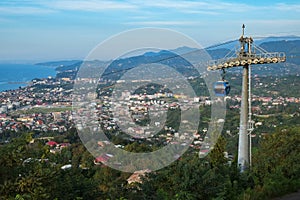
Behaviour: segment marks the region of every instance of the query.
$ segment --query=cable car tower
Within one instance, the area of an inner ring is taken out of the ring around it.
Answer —
[[[208,65],[207,70],[222,70],[223,74],[222,81],[218,81],[215,85],[215,90],[216,96],[224,96],[228,95],[230,88],[229,84],[224,78],[226,68],[239,67],[243,67],[242,78],[242,91],[240,117],[239,135],[238,152],[238,165],[243,173],[251,164],[251,133],[253,130],[253,124],[251,108],[251,69],[250,65],[276,63],[285,62],[286,58],[285,53],[281,52],[274,52],[270,53],[266,51],[260,47],[254,45],[252,37],[244,37],[245,26],[243,23],[242,30],[242,35],[239,39],[240,47],[230,58],[226,56],[222,59],[209,61]],[[220,90],[220,85],[224,84],[223,85],[223,89]]]

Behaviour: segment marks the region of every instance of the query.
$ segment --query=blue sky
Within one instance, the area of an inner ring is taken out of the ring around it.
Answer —
[[[147,0],[143,1],[131,0],[124,1],[68,0],[1,0],[0,5],[0,62],[13,61],[40,61],[66,59],[82,59],[99,43],[111,36],[130,29],[148,27],[156,27],[173,29],[189,36],[204,46],[211,45],[239,37],[241,33],[241,25],[245,22],[247,35],[257,36],[286,35],[300,35],[300,4],[299,0],[284,1],[280,0],[250,1],[228,1],[224,0],[202,1],[181,1],[163,0],[155,1]]]

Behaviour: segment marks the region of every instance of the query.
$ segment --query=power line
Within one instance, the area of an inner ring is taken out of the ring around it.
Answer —
[[[238,42],[239,40],[237,39],[233,39],[235,40],[231,40],[221,43],[210,46],[203,49],[198,49],[182,54],[179,55],[171,51],[170,52],[175,54],[176,55],[165,58],[157,60],[150,62],[151,63],[159,63],[164,61],[169,60],[180,57],[182,58],[184,56],[191,54],[193,54],[199,51],[207,50],[212,49],[229,44],[234,42]],[[136,67],[129,67],[131,68],[122,69],[115,71],[102,74],[102,78],[103,76],[107,76],[115,74],[122,72],[124,72],[132,69]],[[273,36],[258,36],[256,37],[251,37],[257,39],[262,39],[271,37]],[[286,56],[286,58],[296,58],[300,57],[300,53],[299,56],[293,56],[298,54],[294,54],[292,55]],[[111,65],[114,61],[110,63]],[[232,51],[231,49],[230,53]],[[299,39],[300,41],[300,38]]]

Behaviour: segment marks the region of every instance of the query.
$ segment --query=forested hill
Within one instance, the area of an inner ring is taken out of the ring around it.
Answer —
[[[52,67],[56,67],[56,68],[60,66],[70,66],[72,65],[80,62],[80,60],[65,60],[61,61],[52,61],[48,62],[36,63],[36,65],[40,65]]]
[[[299,65],[300,63],[300,40],[289,41],[283,40],[285,41],[269,42],[263,43],[260,45],[261,47],[269,52],[276,52],[280,51],[281,52],[285,52],[287,57],[287,63],[295,64]]]
[[[300,188],[300,166],[299,159],[300,127],[295,127],[282,130],[266,136],[253,155],[253,167],[245,173],[240,173],[235,160],[231,163],[224,156],[226,142],[223,137],[220,137],[215,147],[206,158],[200,159],[196,154],[186,153],[178,160],[169,166],[153,173],[147,174],[142,183],[128,183],[129,173],[121,172],[102,165],[94,165],[92,155],[79,143],[72,144],[69,148],[65,148],[60,154],[49,154],[49,147],[45,147],[41,141],[31,143],[32,139],[30,134],[25,133],[20,137],[5,145],[0,145],[0,199],[117,199],[121,200],[132,199],[188,199],[192,200],[225,199],[235,200],[256,199],[269,199],[296,191]],[[134,150],[142,150],[142,144],[134,143],[129,147]],[[70,131],[63,139],[78,138],[74,132]],[[64,169],[65,163],[72,163],[72,168]]]
[[[184,52],[184,54],[189,53],[193,53],[198,50],[193,48],[185,47],[181,47],[171,51],[164,50],[156,53],[154,52],[148,52],[142,55],[126,58],[116,60],[111,63],[109,68],[106,72],[113,71],[122,71],[137,66],[141,64],[147,64],[163,60],[159,63],[167,64],[182,73],[188,76],[197,76],[196,72],[190,68],[190,64],[180,57],[176,57],[176,54],[172,52],[179,52],[179,55]],[[298,66],[300,63],[300,40],[279,40],[275,41],[270,41],[264,42],[258,45],[269,52],[283,52],[286,54],[287,58],[285,63],[274,64],[264,65],[258,65],[254,69],[254,73],[261,75],[284,75],[295,74],[300,73],[300,67]],[[39,63],[39,65],[56,66],[57,74],[58,77],[67,77],[74,78],[82,63],[82,61],[59,61],[55,62]],[[232,49],[224,48],[220,46],[220,48],[208,49],[207,51],[212,58],[213,59],[217,59],[224,58]],[[98,63],[103,63],[103,61],[87,61],[91,64],[97,66]],[[239,69],[233,69],[228,71],[235,71]],[[113,79],[118,77],[109,77]]]

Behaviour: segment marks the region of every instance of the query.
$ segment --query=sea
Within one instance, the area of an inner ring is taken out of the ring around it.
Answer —
[[[28,82],[35,78],[46,78],[50,76],[55,78],[56,74],[55,67],[51,67],[38,65],[30,64],[0,64],[0,92],[8,90],[12,90],[17,89],[20,87],[24,87],[26,86]]]

